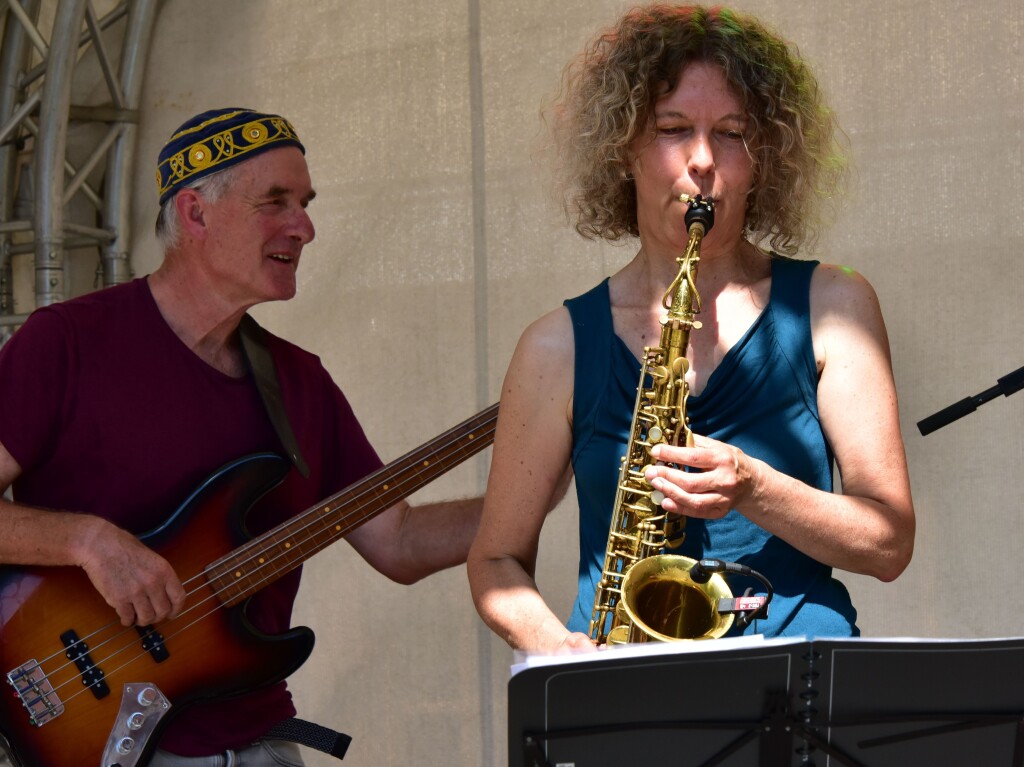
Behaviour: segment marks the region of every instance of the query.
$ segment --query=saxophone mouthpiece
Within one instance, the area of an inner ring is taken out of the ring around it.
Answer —
[[[680,200],[688,203],[688,208],[684,219],[688,231],[692,230],[694,226],[701,226],[704,234],[708,234],[714,223],[714,200],[710,196],[706,197],[698,195],[692,198],[685,194],[680,196]]]
[[[678,196],[678,201],[687,204],[702,201],[712,206],[714,205],[715,200],[710,196],[703,196],[699,194],[694,197],[686,193],[683,193]]]

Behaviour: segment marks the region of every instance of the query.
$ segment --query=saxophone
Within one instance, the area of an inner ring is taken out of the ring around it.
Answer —
[[[685,356],[691,328],[700,329],[701,323],[693,318],[700,310],[700,298],[695,285],[701,242],[714,223],[714,200],[682,195],[680,201],[689,204],[685,217],[689,240],[684,255],[677,259],[679,271],[661,301],[668,312],[663,320],[659,347],[645,347],[629,439],[621,466],[602,576],[596,591],[589,635],[598,644],[714,638],[724,635],[733,626],[735,610],[720,608],[737,602],[720,572],[741,568],[714,560],[697,560],[664,552],[680,546],[685,537],[685,516],[668,513],[659,508],[665,497],[646,482],[645,469],[655,461],[650,454],[656,444],[694,446],[686,410],[689,388],[685,378],[690,364]]]

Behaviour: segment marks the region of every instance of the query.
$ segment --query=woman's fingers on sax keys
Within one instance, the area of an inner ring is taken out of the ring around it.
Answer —
[[[664,495],[663,510],[699,517],[714,518],[724,516],[736,503],[743,491],[743,484],[739,451],[725,444],[704,438],[697,438],[697,446],[692,448],[666,446],[659,446],[654,453],[661,465],[648,467],[645,477],[652,487]],[[685,471],[682,467],[689,467],[697,471]]]

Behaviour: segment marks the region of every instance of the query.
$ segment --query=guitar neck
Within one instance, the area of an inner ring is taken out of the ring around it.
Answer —
[[[484,449],[493,442],[499,404],[494,404],[483,411],[277,527],[245,544],[206,568],[206,578],[225,606],[237,604],[297,567],[310,557],[337,541],[372,518]]]

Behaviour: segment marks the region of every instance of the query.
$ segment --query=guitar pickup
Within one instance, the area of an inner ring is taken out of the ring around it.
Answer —
[[[97,699],[101,699],[109,695],[110,691],[109,687],[105,681],[105,675],[101,668],[96,665],[89,654],[87,644],[79,638],[74,630],[69,630],[60,635],[60,639],[67,649],[66,656],[73,661],[81,674],[83,685],[87,687]]]
[[[141,638],[141,645],[143,649],[151,655],[155,662],[159,663],[167,660],[170,656],[165,644],[163,635],[158,632],[151,624],[146,626],[135,626]]]

